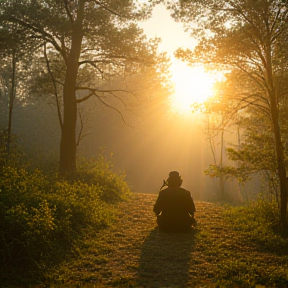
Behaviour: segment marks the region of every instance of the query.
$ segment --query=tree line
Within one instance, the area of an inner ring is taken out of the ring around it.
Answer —
[[[284,0],[248,0],[226,1],[220,0],[168,1],[62,0],[8,0],[0,2],[0,40],[2,92],[9,97],[8,130],[8,144],[11,137],[11,127],[13,103],[16,95],[25,103],[28,96],[49,96],[56,103],[59,126],[61,131],[59,171],[63,176],[69,177],[76,173],[76,153],[77,145],[82,138],[81,115],[78,108],[81,103],[92,98],[121,114],[119,107],[131,102],[136,94],[135,83],[146,83],[146,98],[153,94],[155,83],[165,90],[169,85],[166,78],[168,62],[164,54],[157,53],[157,40],[147,40],[136,22],[148,18],[154,5],[163,2],[175,20],[183,22],[186,30],[199,42],[194,50],[184,49],[177,50],[176,56],[191,65],[203,64],[208,69],[222,71],[226,79],[217,83],[217,94],[205,103],[205,112],[221,114],[221,123],[217,132],[232,123],[243,131],[240,145],[228,149],[229,157],[238,164],[234,167],[227,167],[222,164],[210,166],[210,173],[236,177],[244,181],[252,174],[258,171],[263,171],[280,186],[280,215],[283,226],[287,226],[287,188],[286,183],[287,153],[285,149],[287,142],[287,94],[288,90],[287,73],[288,55],[287,50],[288,28],[287,23],[288,3]],[[80,127],[77,135],[77,120]],[[113,99],[112,105],[107,99]],[[110,85],[116,81],[118,85]]]
[[[61,175],[69,177],[76,173],[76,148],[83,136],[80,131],[76,136],[77,117],[81,126],[81,115],[79,115],[79,105],[90,98],[94,98],[103,105],[110,107],[122,115],[119,109],[119,103],[125,106],[138,96],[135,81],[140,85],[142,79],[135,80],[140,73],[148,84],[152,77],[162,85],[159,72],[167,61],[164,55],[156,52],[158,39],[148,41],[136,22],[147,17],[152,7],[135,3],[131,1],[108,1],[72,0],[58,1],[51,0],[45,1],[12,1],[1,1],[0,11],[1,15],[1,51],[3,58],[2,62],[4,66],[2,76],[3,82],[3,90],[7,90],[9,97],[8,136],[8,152],[10,142],[13,102],[17,93],[29,93],[29,97],[25,94],[26,102],[31,95],[53,97],[56,105],[58,120],[61,131],[59,170]],[[110,103],[111,98],[120,102],[116,105]],[[111,85],[113,81],[118,81],[118,85]],[[146,91],[155,88],[154,84]]]
[[[253,173],[260,171],[265,171],[272,180],[276,178],[280,189],[280,215],[283,226],[287,226],[287,186],[286,181],[287,159],[287,152],[285,148],[287,144],[287,96],[288,90],[287,83],[287,34],[288,30],[287,21],[288,6],[286,1],[274,0],[240,1],[213,1],[198,0],[194,1],[170,1],[170,6],[176,19],[184,22],[188,30],[199,39],[198,45],[193,51],[182,49],[177,50],[177,56],[190,64],[197,63],[205,64],[207,68],[225,71],[225,80],[217,85],[217,95],[206,103],[204,109],[221,115],[221,129],[230,123],[236,124],[244,131],[241,143],[236,147],[228,148],[228,156],[237,163],[237,167],[225,167],[221,164],[210,166],[210,173],[215,173],[219,176],[224,175],[232,176],[244,180]]]

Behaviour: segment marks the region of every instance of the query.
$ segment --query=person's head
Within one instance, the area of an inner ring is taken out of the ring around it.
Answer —
[[[169,178],[167,180],[168,187],[177,188],[181,186],[183,181],[178,172],[176,171],[171,171],[169,174]]]

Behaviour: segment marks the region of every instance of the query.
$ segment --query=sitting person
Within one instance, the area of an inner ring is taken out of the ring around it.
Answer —
[[[192,226],[196,227],[196,221],[194,218],[195,206],[192,198],[190,192],[180,187],[182,184],[182,179],[177,171],[173,171],[169,173],[169,177],[166,182],[168,186],[168,188],[161,190],[164,185],[161,188],[153,210],[157,216],[157,223],[161,231],[170,232],[185,232],[189,230]]]

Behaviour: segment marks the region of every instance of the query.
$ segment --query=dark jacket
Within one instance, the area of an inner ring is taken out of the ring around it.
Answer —
[[[160,191],[153,210],[158,216],[161,212],[161,217],[165,218],[168,221],[172,220],[173,222],[177,221],[184,221],[191,216],[194,216],[194,212],[196,211],[194,203],[192,198],[190,192],[180,187],[178,188],[173,188],[169,187]]]

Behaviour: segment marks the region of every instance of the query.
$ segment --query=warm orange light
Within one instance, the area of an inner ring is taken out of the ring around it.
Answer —
[[[184,63],[178,62],[174,62],[171,67],[172,76],[172,80],[175,86],[175,92],[171,98],[171,109],[181,114],[191,114],[191,104],[195,103],[202,103],[206,100],[213,95],[213,85],[216,79],[212,74],[205,73],[204,67],[200,66],[194,67],[193,68],[189,67]]]

